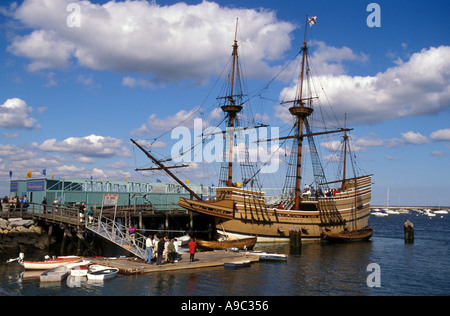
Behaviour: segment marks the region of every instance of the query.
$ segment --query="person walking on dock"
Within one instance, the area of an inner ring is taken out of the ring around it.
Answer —
[[[128,230],[129,236],[131,240],[133,243],[134,245],[135,243],[136,229],[133,224],[131,224]]]
[[[152,255],[152,242],[151,235],[149,235],[146,240],[146,246],[147,256],[145,260],[146,263],[151,263]]]
[[[164,239],[159,240],[157,248],[157,255],[158,253],[157,261],[157,265],[161,265],[162,264],[163,254],[165,246],[165,242],[167,241],[167,237],[162,238]]]
[[[53,207],[53,211],[57,213],[58,213],[58,208],[59,202],[57,198],[58,197],[55,197],[53,203],[52,202]]]
[[[195,259],[194,258],[196,250],[197,245],[192,238],[191,239],[188,245],[189,249],[190,257],[190,262],[194,262]]]
[[[91,224],[93,223],[94,213],[93,207],[92,206],[87,210],[86,214],[88,217],[88,223]]]
[[[173,239],[169,241],[167,248],[167,261],[170,263],[174,263],[175,259],[175,248]]]
[[[83,223],[84,221],[84,217],[86,208],[85,206],[85,202],[81,202],[81,203],[79,207],[79,215],[80,223]]]

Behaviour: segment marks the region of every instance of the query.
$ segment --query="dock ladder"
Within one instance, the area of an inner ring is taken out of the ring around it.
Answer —
[[[124,229],[121,224],[120,226],[114,221],[108,218],[104,217],[95,217],[91,224],[86,223],[86,228],[90,231],[110,241],[131,253],[137,257],[145,260],[147,253],[146,254],[145,243],[146,237],[143,235],[137,232],[133,235],[130,236],[126,227],[126,225]]]

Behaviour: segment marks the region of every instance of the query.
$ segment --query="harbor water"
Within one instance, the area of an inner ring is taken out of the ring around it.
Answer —
[[[410,214],[390,215],[386,217],[371,217],[370,222],[375,231],[371,241],[347,244],[305,243],[297,254],[290,254],[287,262],[257,262],[246,268],[234,269],[220,267],[126,276],[122,275],[102,283],[90,283],[86,281],[74,282],[64,281],[60,283],[42,284],[36,279],[22,277],[23,268],[18,263],[6,263],[6,259],[18,257],[18,252],[0,252],[0,295],[23,296],[98,296],[102,295],[121,296],[292,296],[310,295],[315,296],[329,295],[376,296],[411,296],[422,295],[427,296],[450,295],[450,215],[438,215],[432,218],[412,212]],[[403,237],[403,224],[408,218],[415,226],[415,243],[406,245]],[[270,245],[257,244],[256,249],[289,254],[289,244]],[[40,260],[46,254],[41,251],[37,251],[26,258],[30,260]]]

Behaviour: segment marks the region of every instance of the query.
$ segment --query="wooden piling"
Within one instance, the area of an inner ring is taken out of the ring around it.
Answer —
[[[405,243],[410,244],[414,243],[414,224],[408,220],[404,223],[404,235]]]
[[[293,229],[291,229],[289,230],[290,246],[291,249],[297,249],[301,248],[301,243],[302,245],[301,238],[302,233],[300,228],[296,227]]]
[[[67,236],[67,229],[65,229],[64,232],[62,241],[61,246],[60,253],[64,253],[65,249],[66,242]]]
[[[51,245],[53,230],[53,225],[51,224],[48,229],[47,239],[46,246],[45,244],[46,249],[49,249]]]

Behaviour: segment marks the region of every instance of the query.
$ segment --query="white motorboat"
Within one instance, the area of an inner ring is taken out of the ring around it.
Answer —
[[[60,266],[48,270],[44,272],[40,275],[40,281],[43,282],[60,282],[66,278],[68,274],[68,268],[65,266]]]
[[[401,214],[397,211],[389,209],[386,209],[384,210],[387,214],[392,215],[396,215]]]
[[[385,211],[383,210],[375,212],[370,213],[372,214],[371,215],[379,217],[386,217],[390,215]]]
[[[447,215],[448,213],[448,211],[446,210],[439,210],[432,212],[435,214]]]

